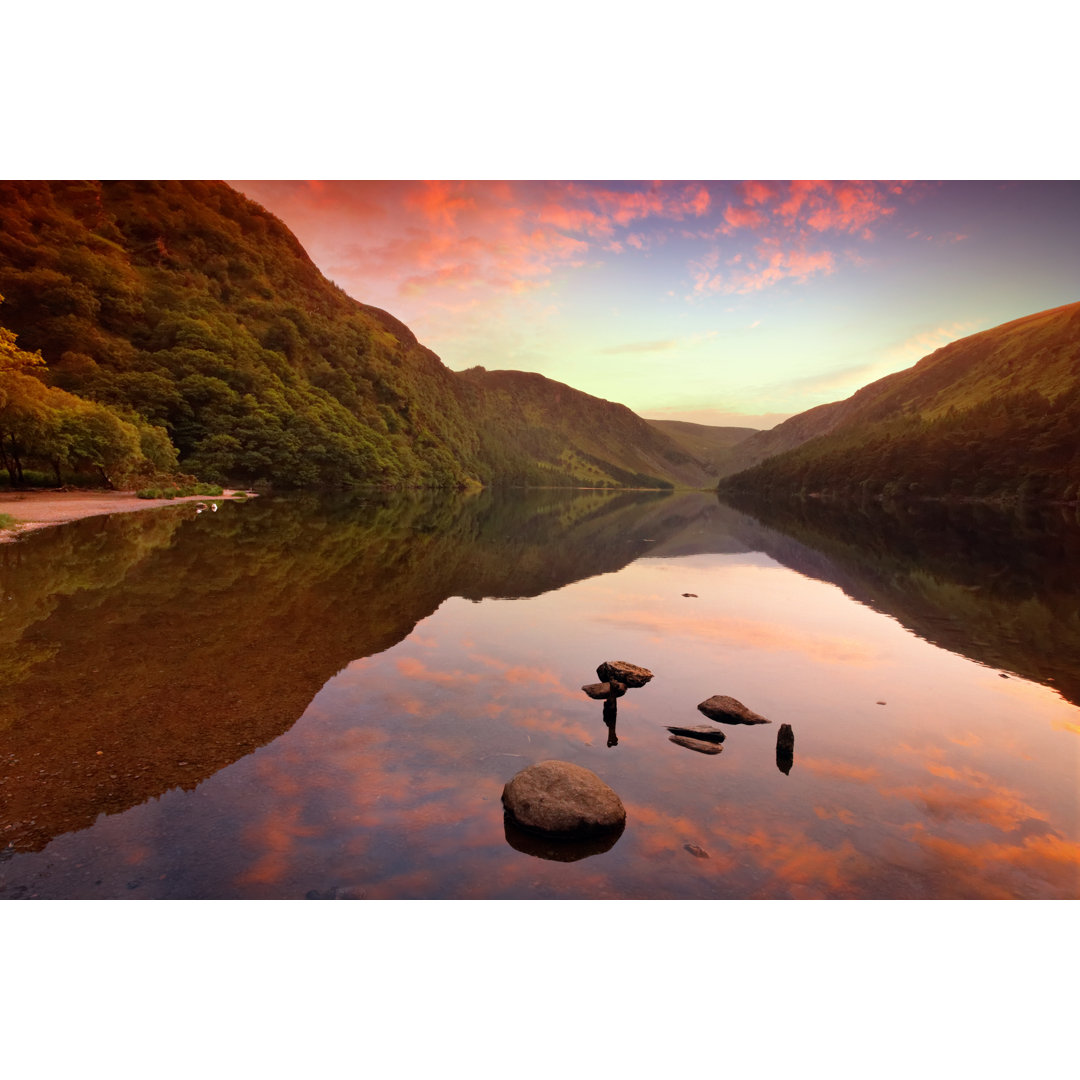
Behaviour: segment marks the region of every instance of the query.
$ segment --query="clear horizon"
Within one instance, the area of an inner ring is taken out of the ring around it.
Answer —
[[[869,382],[906,368],[951,341],[1020,317],[1080,299],[1080,183],[1069,181],[691,181],[687,182],[433,181],[229,181],[284,222],[323,273],[353,297],[397,316],[453,370],[471,367],[533,371],[656,419],[766,428],[816,405],[845,398]]]

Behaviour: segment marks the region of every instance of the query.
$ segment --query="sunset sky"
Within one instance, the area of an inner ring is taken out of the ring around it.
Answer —
[[[1027,314],[1080,299],[1080,182],[740,181],[647,182],[231,181],[234,186],[285,221],[324,273],[356,299],[386,309],[405,322],[449,367],[532,370],[650,417],[765,428],[816,404],[843,398],[876,378],[905,367],[952,340]]]

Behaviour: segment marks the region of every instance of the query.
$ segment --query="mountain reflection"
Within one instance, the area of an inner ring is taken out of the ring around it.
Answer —
[[[98,518],[40,532],[0,549],[0,780],[0,847],[37,851],[56,835],[91,825],[100,813],[115,814],[175,787],[191,791],[202,780],[287,731],[326,681],[355,659],[389,649],[453,594],[468,598],[534,596],[582,578],[619,569],[659,542],[708,526],[720,508],[708,497],[631,493],[544,491],[517,495],[370,495],[332,498],[264,498],[199,517],[191,506]]]
[[[838,584],[850,597],[886,614],[930,642],[994,668],[1006,670],[1057,689],[1067,701],[1080,705],[1080,542],[1080,530],[1075,509],[1009,510],[974,504],[917,503],[899,507],[872,501],[857,505],[810,499],[766,504],[741,499],[738,510],[728,507],[730,531],[747,545],[806,576]]]
[[[190,507],[102,518],[36,533],[0,553],[0,894],[89,895],[107,877],[114,895],[390,897],[479,896],[1075,896],[1080,880],[1074,797],[1062,762],[1080,727],[1071,708],[1023,679],[1003,680],[930,647],[865,608],[886,612],[921,637],[1075,695],[1080,691],[1075,529],[1065,522],[935,508],[907,515],[876,506],[856,513],[815,505],[752,516],[708,494],[542,492],[264,499],[196,517]],[[520,765],[544,756],[582,761],[618,790],[628,809],[628,828],[599,855],[506,829],[497,793]],[[730,729],[720,758],[667,743],[667,731],[693,737],[697,700],[729,691],[775,720],[779,730]],[[579,685],[600,660],[616,655],[651,666],[658,678],[618,701],[589,701]],[[936,708],[955,667],[909,693],[936,657],[964,668],[965,688]],[[465,602],[529,596],[521,605]],[[913,669],[893,645],[910,642]]]

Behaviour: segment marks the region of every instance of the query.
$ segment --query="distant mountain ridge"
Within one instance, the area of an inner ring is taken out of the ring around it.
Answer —
[[[758,434],[757,429],[745,427],[713,426],[683,421],[650,419],[646,418],[646,422],[672,439],[694,457],[706,463],[717,476],[726,473],[726,464],[732,455],[733,449],[752,435]]]
[[[561,483],[584,486],[681,487],[714,487],[716,471],[624,405],[600,399],[535,373],[515,371],[490,371],[478,366],[456,374],[469,396],[469,409],[479,418],[481,454],[497,463],[499,473],[527,484],[550,485]]]
[[[818,406],[741,442],[733,451],[720,486],[736,490],[820,492],[847,495],[863,494],[1076,500],[1080,488],[1080,302],[1029,315],[950,343],[907,369],[871,383],[844,401]]]
[[[358,485],[463,487],[475,484],[586,484],[657,487],[714,485],[708,466],[625,409],[537,377],[456,375],[394,315],[351,298],[321,274],[291,232],[266,210],[221,182],[9,182],[0,185],[0,324],[16,332],[20,349],[43,354],[48,383],[164,429],[179,452],[181,468],[205,480],[251,484],[346,487]]]

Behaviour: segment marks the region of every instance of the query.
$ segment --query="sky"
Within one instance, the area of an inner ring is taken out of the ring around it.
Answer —
[[[1025,315],[1080,299],[1080,183],[1073,181],[655,181],[366,181],[231,181],[232,185],[285,221],[323,273],[356,299],[390,311],[455,371],[473,366],[534,371],[652,418],[765,428],[815,405],[844,398],[869,382],[910,365],[950,341]]]

